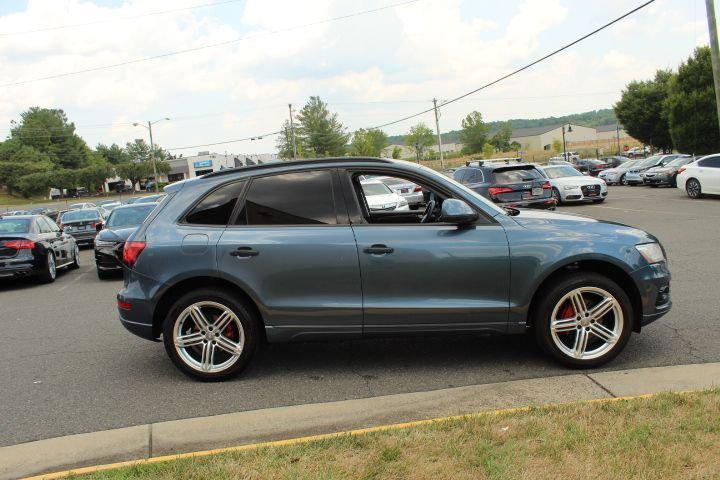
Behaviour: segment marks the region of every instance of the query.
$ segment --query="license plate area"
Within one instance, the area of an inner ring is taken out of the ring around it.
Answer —
[[[543,189],[540,187],[536,187],[532,188],[532,196],[536,197],[544,195],[543,194]]]

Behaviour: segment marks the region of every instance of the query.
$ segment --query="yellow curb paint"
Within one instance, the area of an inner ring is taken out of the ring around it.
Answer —
[[[196,457],[202,457],[231,452],[239,452],[270,447],[279,447],[307,443],[349,435],[360,435],[377,432],[390,431],[451,421],[486,416],[494,416],[535,410],[583,404],[605,403],[650,398],[663,394],[661,393],[630,396],[601,398],[584,401],[561,403],[552,403],[539,406],[528,406],[495,410],[406,422],[324,434],[320,434],[283,440],[263,442],[251,444],[148,458],[80,468],[24,478],[24,480],[50,480],[66,478],[71,475],[82,475],[129,466],[158,463]],[[665,392],[663,393],[688,394],[696,391],[681,391],[679,392]]]

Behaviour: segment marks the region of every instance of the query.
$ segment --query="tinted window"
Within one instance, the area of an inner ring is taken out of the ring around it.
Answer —
[[[253,180],[245,200],[245,205],[237,220],[236,224],[259,225],[337,224],[335,212],[331,176],[330,171],[314,171],[291,173],[259,178]]]
[[[534,168],[532,169],[519,169],[495,171],[493,173],[495,183],[515,183],[537,179],[541,179],[544,177]]]
[[[40,217],[36,219],[37,223],[37,226],[40,233],[49,233],[53,232],[49,224],[41,217]]]
[[[236,182],[221,187],[210,194],[201,201],[187,216],[185,221],[192,224],[215,225],[227,225],[235,205],[237,199],[241,192],[245,182]]]
[[[76,210],[67,212],[63,214],[61,220],[63,223],[75,221],[91,220],[95,220],[100,218],[100,213],[96,210],[89,210]]]
[[[720,168],[720,157],[711,157],[703,160],[698,163],[699,166],[705,167],[716,168]]]
[[[115,209],[108,218],[107,227],[136,226],[141,224],[157,205],[151,204],[143,204],[136,207]]]
[[[30,228],[30,219],[15,219],[5,218],[0,220],[0,234],[9,234],[24,233],[28,233]]]

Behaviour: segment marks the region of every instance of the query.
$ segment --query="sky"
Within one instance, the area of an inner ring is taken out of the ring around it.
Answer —
[[[123,143],[148,136],[146,130],[131,124],[170,117],[152,127],[155,142],[177,154],[192,155],[202,150],[243,154],[275,152],[276,136],[204,147],[196,145],[255,137],[280,130],[289,113],[288,104],[298,111],[311,95],[319,95],[349,131],[385,124],[431,107],[433,98],[448,100],[496,79],[568,43],[643,3],[637,0],[97,0],[0,0],[0,139],[9,135],[10,122],[31,106],[63,109],[89,145]],[[697,46],[709,43],[704,0],[659,0],[608,29],[518,75],[441,109],[441,131],[458,130],[463,117],[475,109],[488,121],[555,116],[611,107],[628,81],[650,78],[657,69],[675,69]],[[434,129],[434,116],[430,113],[384,128],[388,135],[406,133],[413,124],[423,122]],[[79,70],[90,72],[42,79]]]

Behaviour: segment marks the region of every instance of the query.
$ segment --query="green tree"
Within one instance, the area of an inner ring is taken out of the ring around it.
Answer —
[[[278,151],[279,158],[286,159],[292,159],[294,156],[294,151],[292,137],[292,133],[290,124],[289,120],[285,120],[284,124],[283,122],[282,133],[278,137],[276,143],[276,147]]]
[[[410,128],[409,132],[405,137],[405,144],[414,151],[417,159],[423,159],[423,154],[425,149],[434,143],[434,138],[432,130],[423,123],[421,122]]]
[[[511,150],[510,141],[512,134],[512,127],[510,122],[506,122],[501,125],[499,130],[492,136],[489,143],[494,146],[495,149],[499,151],[506,152]]]
[[[96,148],[95,151],[105,159],[109,164],[115,165],[124,161],[128,160],[127,154],[123,148],[118,145],[114,143],[109,146],[99,143]]]
[[[678,72],[669,83],[669,91],[667,100],[670,129],[673,144],[679,151],[697,154],[707,154],[720,150],[720,133],[718,129],[717,109],[714,89],[710,47],[698,47],[692,56],[685,62],[680,65]]]
[[[344,156],[349,136],[346,132],[344,126],[338,121],[336,113],[330,113],[326,104],[317,96],[312,96],[297,115],[298,125],[295,136],[300,139],[304,147],[303,154],[319,157],[328,156]]]
[[[398,145],[394,146],[392,151],[392,155],[391,155],[393,159],[400,159],[402,154],[402,150]]]
[[[115,166],[115,171],[118,177],[129,180],[133,186],[134,191],[138,187],[140,182],[152,174],[152,166],[150,162],[146,161],[125,161]]]
[[[495,151],[495,149],[493,145],[489,143],[485,143],[483,147],[482,152],[483,158],[488,159],[492,158],[493,155]]]
[[[510,144],[510,150],[513,151],[519,151],[522,147],[520,143],[516,141],[512,141]]]
[[[32,148],[45,155],[56,166],[62,168],[82,168],[88,164],[91,153],[84,140],[76,134],[74,124],[68,121],[67,117],[63,110],[32,107],[20,115],[20,122],[12,121],[11,126],[10,138],[16,140],[21,144]]]
[[[481,113],[473,111],[464,118],[461,123],[462,129],[460,133],[460,140],[463,145],[464,152],[470,154],[483,152],[484,145],[487,141],[487,136],[490,127],[483,122]]]
[[[366,130],[364,129],[360,129],[354,133],[351,148],[351,154],[355,156],[359,156],[380,157],[384,148],[387,144],[387,134],[381,130],[375,129]]]
[[[614,106],[615,114],[629,135],[646,144],[655,146],[664,150],[672,150],[673,142],[670,133],[667,104],[668,84],[672,76],[671,72],[663,70],[657,70],[654,80],[642,81],[634,81],[628,84],[622,93],[621,98]]]

